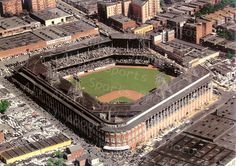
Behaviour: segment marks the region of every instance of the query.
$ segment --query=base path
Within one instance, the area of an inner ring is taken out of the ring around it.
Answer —
[[[115,90],[117,91],[113,91],[99,97],[97,99],[102,102],[107,102],[107,103],[112,101],[116,99],[121,97],[125,97],[129,99],[134,101],[139,99],[144,96],[144,94],[131,90]]]

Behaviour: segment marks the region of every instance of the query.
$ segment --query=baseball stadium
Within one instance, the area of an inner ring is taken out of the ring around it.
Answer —
[[[175,126],[180,122],[186,121],[192,116],[200,112],[202,106],[207,105],[212,98],[212,77],[209,71],[202,66],[198,66],[187,71],[183,71],[176,65],[150,48],[150,41],[143,39],[134,38],[126,39],[117,36],[103,41],[102,45],[94,44],[92,48],[88,46],[80,48],[75,48],[57,54],[34,56],[24,65],[14,69],[14,75],[8,78],[17,85],[53,115],[63,123],[98,146],[102,147],[107,150],[123,150],[135,148],[137,145],[157,136],[169,128]]]

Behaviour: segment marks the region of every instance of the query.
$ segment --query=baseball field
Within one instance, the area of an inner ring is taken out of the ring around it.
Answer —
[[[84,91],[94,97],[103,102],[117,103],[118,102],[131,102],[136,100],[140,98],[149,92],[149,91],[158,86],[157,82],[160,78],[166,81],[170,81],[171,77],[159,71],[155,68],[141,67],[128,67],[123,66],[121,67],[113,67],[105,70],[93,72],[80,76],[80,85]],[[79,83],[75,79],[69,79],[74,85]],[[161,74],[161,78],[157,76]]]

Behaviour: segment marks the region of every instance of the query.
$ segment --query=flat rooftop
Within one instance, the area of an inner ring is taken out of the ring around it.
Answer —
[[[133,21],[133,20],[125,16],[121,15],[114,15],[116,16],[111,16],[110,18],[120,23],[123,23]]]
[[[210,43],[217,44],[222,42],[226,40],[225,39],[218,36],[212,35],[208,35],[202,38],[204,42],[205,41],[210,42]]]
[[[170,51],[179,55],[182,57],[186,57],[186,56],[190,57],[195,58],[203,57],[211,54],[215,52],[216,51],[209,50],[208,48],[198,45],[187,42],[177,39],[174,40],[166,43],[161,43],[160,46],[164,49],[168,51]]]
[[[225,104],[224,102],[224,106],[220,107],[222,108],[217,109],[217,115],[224,118],[230,119],[234,121],[236,121],[236,98],[232,98],[234,97],[230,98]],[[236,92],[235,95],[236,97]]]
[[[208,115],[207,117],[195,124],[186,130],[185,132],[191,135],[199,137],[210,141],[215,142],[216,139],[225,134],[225,132],[226,132],[236,126],[233,121],[228,119],[227,119],[214,115]]]
[[[134,0],[131,2],[142,6],[143,5],[148,1],[146,0]]]
[[[195,2],[190,2],[190,4],[198,5],[203,6],[203,5],[207,5],[207,2],[201,1],[197,1]]]
[[[49,20],[62,17],[68,17],[73,16],[57,8],[53,8],[51,9],[45,10],[37,12],[32,13],[33,15],[42,20]]]
[[[28,23],[25,21],[17,17],[12,17],[10,18],[0,18],[0,30],[5,30],[10,29],[23,27],[29,24],[30,23]]]
[[[169,20],[176,23],[186,22],[190,17],[184,16],[178,16],[173,18],[167,19]]]
[[[108,1],[104,0],[106,1],[100,1],[97,3],[102,4],[106,6],[111,6],[116,5],[122,3],[118,1],[117,2],[112,0],[111,1],[107,0]]]
[[[86,23],[83,21],[75,21],[77,22],[73,22],[65,24],[64,24],[57,26],[57,28],[63,30],[68,33],[71,34],[75,34],[79,32],[83,32],[94,29],[96,28],[92,26],[87,23]]]
[[[229,41],[224,45],[228,48],[232,48],[230,49],[236,50],[236,46],[235,48],[236,44],[236,41],[231,41],[233,42]]]
[[[172,18],[176,17],[176,14],[168,13],[169,12],[165,13],[158,14],[159,17]]]
[[[12,36],[6,37],[0,39],[0,51],[2,51],[15,48],[18,47],[24,46],[29,44],[36,43],[42,41],[42,39],[34,34],[29,32],[25,33],[24,33]]]
[[[59,144],[71,140],[65,136],[66,135],[60,134],[59,135],[49,138],[35,142],[29,143],[21,146],[15,147],[12,148],[5,151],[0,154],[1,157],[7,160],[24,155],[38,150],[42,149]]]
[[[236,32],[236,23],[226,23],[221,25],[218,27],[222,27],[232,31]]]
[[[211,14],[207,14],[202,17],[205,17],[207,19],[211,19],[220,21],[226,19],[224,17],[218,14],[214,13],[209,13]]]
[[[170,42],[169,43],[170,45],[175,46],[183,47],[190,48],[194,48],[201,51],[207,50],[207,48],[199,45],[187,42],[182,40],[176,39],[174,40],[173,40]]]
[[[35,30],[32,33],[34,34],[46,41],[52,40],[68,36],[69,36],[71,35],[63,30],[59,29],[54,26],[49,26],[51,27],[47,27]]]
[[[222,10],[236,14],[236,8],[231,7],[227,6],[229,7],[226,7],[223,9]]]
[[[231,161],[235,156],[235,152],[229,149],[223,147],[216,144],[210,143],[206,141],[196,138],[184,134],[180,134],[172,139],[167,143],[163,146],[154,150],[147,155],[145,157],[144,163],[141,164],[146,166],[151,165],[160,165],[165,166],[169,165],[184,166],[200,166],[221,165],[225,165]]]
[[[40,25],[40,22],[34,19],[28,15],[25,15],[21,17],[21,19],[30,24],[35,23],[39,23]]]
[[[194,11],[194,8],[193,8],[189,6],[181,6],[177,7],[177,9],[187,11]]]
[[[226,75],[231,72],[232,72],[232,69],[230,68],[231,67],[225,64],[216,64],[213,66],[213,70],[216,71],[217,71],[222,74]]]
[[[236,128],[235,126],[229,130],[223,135],[220,137],[215,141],[217,144],[222,146],[231,150],[234,150],[235,152],[236,146]]]

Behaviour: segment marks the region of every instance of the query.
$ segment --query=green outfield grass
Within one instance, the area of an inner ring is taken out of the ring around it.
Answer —
[[[172,78],[171,77],[157,70],[146,69],[140,68],[111,68],[113,69],[108,69],[100,72],[92,73],[86,76],[81,77],[80,80],[81,85],[82,89],[92,96],[96,96],[98,97],[115,90],[133,90],[143,94],[147,94],[150,90],[156,87],[156,76],[162,74],[161,78],[162,78],[167,81],[168,81]],[[77,81],[73,79],[69,80],[74,84],[78,83],[77,82]]]

